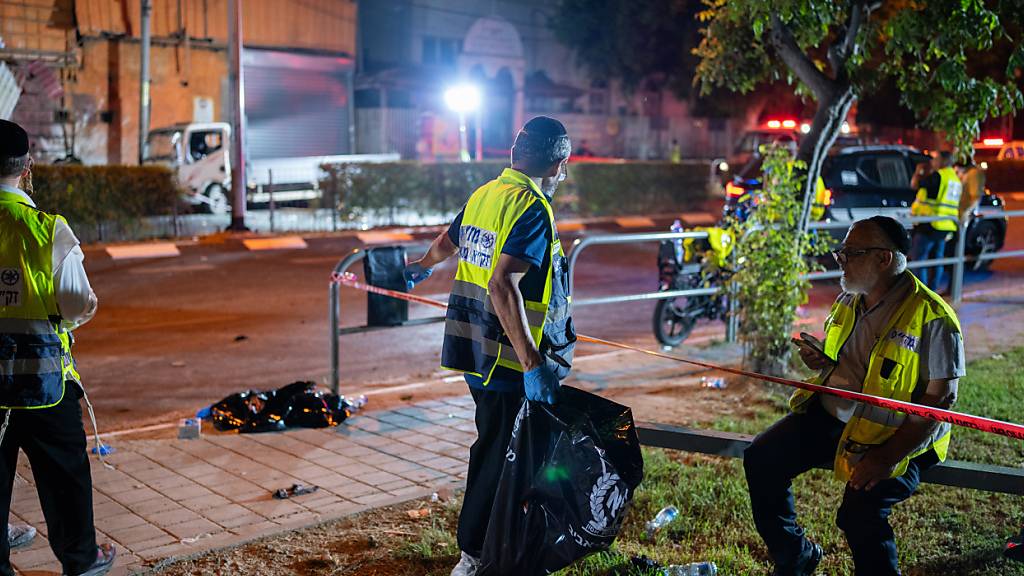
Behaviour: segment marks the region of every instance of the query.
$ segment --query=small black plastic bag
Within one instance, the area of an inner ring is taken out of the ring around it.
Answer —
[[[537,402],[525,401],[517,417],[498,486],[483,548],[479,576],[532,576],[552,573],[589,554],[607,549],[617,536],[635,490],[643,478],[643,463],[634,422],[629,408],[575,388],[561,386],[557,405],[552,406]]]

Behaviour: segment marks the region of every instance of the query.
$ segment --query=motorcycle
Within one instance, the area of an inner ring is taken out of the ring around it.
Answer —
[[[659,281],[659,291],[671,291],[724,286],[734,273],[727,265],[727,258],[732,248],[732,239],[728,232],[720,228],[696,228],[708,232],[709,237],[705,239],[665,240],[660,243],[658,255]],[[683,296],[658,300],[653,317],[653,327],[656,338],[663,347],[671,348],[680,345],[690,334],[699,319],[726,321],[729,313],[729,303],[727,294],[715,294],[695,296]]]

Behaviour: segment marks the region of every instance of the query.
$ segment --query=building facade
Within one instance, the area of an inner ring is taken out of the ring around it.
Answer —
[[[484,98],[480,118],[470,118],[470,150],[475,149],[476,121],[481,123],[484,156],[507,155],[516,130],[526,118],[539,114],[554,115],[566,124],[576,144],[583,142],[596,155],[647,159],[668,158],[674,139],[685,157],[722,156],[741,133],[746,121],[692,117],[688,103],[674,98],[669,92],[640,90],[627,97],[618,85],[593,79],[575,63],[571,52],[557,40],[547,23],[553,9],[543,0],[377,0],[361,4],[359,20],[360,37],[359,68],[356,84],[356,113],[360,153],[398,152],[408,158],[450,158],[458,156],[458,119],[444,104],[442,94],[447,86],[469,81],[480,87]]]
[[[0,4],[0,59],[16,87],[4,89],[4,71],[0,72],[0,102],[14,100],[9,117],[27,127],[35,153],[40,159],[53,161],[71,157],[98,164],[131,164],[138,161],[141,44],[140,40],[141,0],[20,0]],[[354,0],[240,0],[243,11],[244,67],[248,151],[253,158],[343,154],[353,150],[352,83],[355,62],[357,8]],[[150,129],[194,121],[227,120],[230,116],[227,74],[228,0],[151,0]]]

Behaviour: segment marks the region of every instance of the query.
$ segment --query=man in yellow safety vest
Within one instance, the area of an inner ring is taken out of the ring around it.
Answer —
[[[919,165],[911,181],[911,189],[918,189],[916,197],[911,207],[911,216],[944,216],[952,219],[916,224],[914,228],[910,260],[916,260],[944,258],[946,243],[952,234],[956,232],[960,213],[959,208],[962,191],[962,184],[958,175],[953,167],[954,161],[953,154],[948,151],[937,151],[933,153],[929,171],[925,164]],[[942,266],[921,269],[920,278],[932,290],[939,291]]]
[[[823,555],[822,548],[808,539],[797,521],[790,481],[817,465],[832,461],[835,477],[845,483],[845,493],[835,521],[846,535],[857,575],[898,576],[898,556],[894,533],[887,520],[894,505],[908,498],[917,489],[922,471],[946,458],[951,434],[950,425],[842,399],[834,396],[797,390],[790,401],[792,412],[756,437],[744,453],[744,463],[755,524],[775,564],[776,576],[812,575]],[[905,268],[910,240],[903,226],[892,218],[877,216],[854,223],[840,248],[832,253],[842,269],[841,292],[824,323],[824,343],[808,335],[796,341],[804,364],[820,373],[810,381],[816,384],[947,409],[955,402],[958,381],[965,373],[964,348],[956,312]]]
[[[77,240],[64,218],[39,210],[24,189],[31,190],[31,160],[27,133],[15,123],[0,119],[0,413],[0,514],[8,517],[19,447],[24,451],[31,465],[51,546],[66,575],[95,576],[107,573],[114,563],[115,551],[111,545],[97,546],[93,519],[91,474],[79,400],[85,395],[71,354],[72,330],[91,319],[96,309],[96,299],[82,265],[84,257]],[[9,559],[9,539],[0,538],[0,576],[14,576]]]
[[[560,380],[570,372],[576,338],[569,307],[568,266],[562,250],[550,202],[559,182],[564,180],[572,144],[562,123],[542,115],[527,122],[518,134],[511,152],[512,166],[474,192],[446,232],[441,233],[421,259],[406,266],[405,275],[409,288],[429,276],[433,266],[458,253],[458,267],[449,300],[441,362],[444,368],[463,372],[476,405],[475,419],[478,437],[471,448],[466,488],[457,534],[462,556],[451,576],[474,576],[477,572],[497,482],[500,477],[515,420],[525,398],[534,401],[556,403]]]

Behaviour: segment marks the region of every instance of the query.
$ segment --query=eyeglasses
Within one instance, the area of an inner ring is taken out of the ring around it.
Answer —
[[[850,258],[856,258],[864,255],[871,251],[881,250],[882,251],[892,251],[892,249],[881,247],[852,248],[843,246],[841,249],[831,251],[831,253],[838,264],[842,266],[845,266]]]

